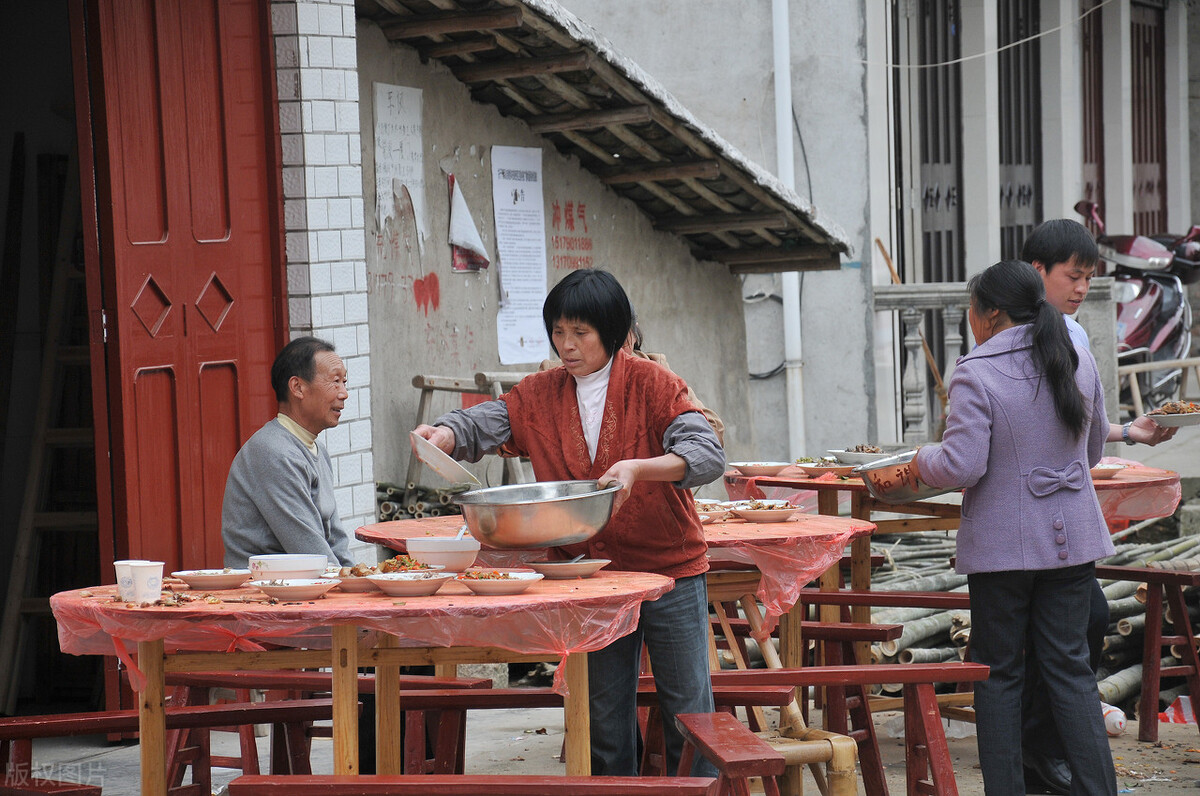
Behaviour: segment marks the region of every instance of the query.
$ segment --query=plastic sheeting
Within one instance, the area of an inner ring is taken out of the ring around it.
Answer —
[[[800,589],[839,560],[852,537],[871,533],[875,525],[862,520],[806,514],[787,522],[775,523],[752,523],[734,519],[704,526],[710,560],[745,564],[747,568],[757,568],[762,574],[757,597],[764,607],[767,632],[774,628],[779,619],[798,599]],[[455,535],[460,524],[460,517],[444,517],[386,522],[360,527],[356,532],[357,538],[398,550],[406,549],[405,540],[414,537]],[[512,566],[546,557],[547,550],[492,550],[483,548],[476,561],[483,566]]]
[[[115,585],[60,593],[51,597],[51,609],[57,621],[60,646],[65,653],[82,654],[116,654],[130,666],[131,678],[140,679],[127,645],[163,638],[166,651],[259,651],[266,645],[329,647],[328,634],[312,630],[345,624],[397,636],[399,647],[497,647],[518,653],[557,656],[599,649],[635,630],[640,602],[656,599],[674,587],[671,579],[649,573],[601,573],[588,580],[538,582],[522,595],[488,597],[471,594],[462,584],[447,583],[436,596],[395,598],[378,592],[346,594],[335,591],[318,600],[272,604],[225,602],[210,604],[198,600],[178,607],[138,606],[114,600]],[[212,593],[221,598],[264,596],[257,589],[247,588]],[[565,693],[562,665],[556,675],[555,689]]]
[[[1135,461],[1114,457],[1104,457],[1101,462],[1123,464],[1128,467],[1112,478],[1094,481],[1101,508],[1109,527],[1116,530],[1133,521],[1169,516],[1174,512],[1181,499],[1180,475],[1172,471],[1145,466]],[[816,512],[816,492],[805,488],[805,482],[821,481],[834,482],[840,479],[829,473],[814,479],[807,478],[799,467],[789,467],[775,476],[748,477],[735,472],[726,473],[723,480],[730,499],[786,499],[807,512]],[[858,479],[844,482],[845,489],[839,491],[839,507],[844,510],[849,499],[849,492],[865,488]],[[795,485],[771,483],[795,478]]]

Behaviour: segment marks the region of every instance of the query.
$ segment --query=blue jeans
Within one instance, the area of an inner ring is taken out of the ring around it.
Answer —
[[[1087,627],[1096,572],[1093,563],[1057,569],[969,574],[972,622],[971,647],[973,660],[991,666],[988,678],[974,686],[979,756],[987,796],[1013,796],[1026,793],[1022,768],[1021,715],[1026,643],[1034,649],[1044,684],[1038,698],[1048,701],[1056,724],[1067,743],[1064,751],[1072,774],[1072,796],[1115,795],[1117,791],[1114,768],[1094,677],[1088,661]]]
[[[714,712],[708,660],[708,606],[705,577],[701,575],[676,580],[674,589],[657,600],[641,604],[637,630],[588,655],[592,775],[635,776],[639,773],[636,697],[643,641],[647,649],[656,685],[666,748],[666,774],[675,775],[682,750],[682,738],[675,725],[675,714]],[[698,754],[690,775],[716,777],[716,769],[702,756]]]

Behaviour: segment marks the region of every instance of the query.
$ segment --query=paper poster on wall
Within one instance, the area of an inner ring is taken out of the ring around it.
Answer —
[[[427,220],[423,150],[422,89],[378,83],[374,83],[376,222],[376,229],[383,230],[388,217],[399,219],[402,209],[397,205],[395,197],[400,195],[396,185],[406,188],[411,200],[421,252],[427,235]]]
[[[497,336],[501,364],[537,363],[549,354],[549,343],[542,320],[541,311],[546,293],[546,248],[541,149],[494,146],[492,150],[492,179],[500,294],[500,306],[497,316]]]

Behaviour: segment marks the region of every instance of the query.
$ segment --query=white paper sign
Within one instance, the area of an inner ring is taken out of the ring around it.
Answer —
[[[492,151],[493,196],[500,291],[500,306],[497,316],[497,333],[500,362],[506,364],[539,362],[549,354],[549,343],[540,313],[546,294],[546,248],[541,149],[493,146]]]
[[[423,151],[422,89],[378,83],[374,83],[376,216],[377,229],[382,230],[388,216],[397,217],[401,211],[393,197],[400,194],[395,188],[396,184],[406,186],[411,198],[419,242],[422,250],[427,232],[427,221]]]

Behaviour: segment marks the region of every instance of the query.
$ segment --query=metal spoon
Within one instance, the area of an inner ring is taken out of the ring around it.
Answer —
[[[577,556],[566,563],[575,563],[583,559],[586,553],[582,553]]]
[[[454,540],[462,540],[469,529],[468,525],[464,524],[460,528]]]

